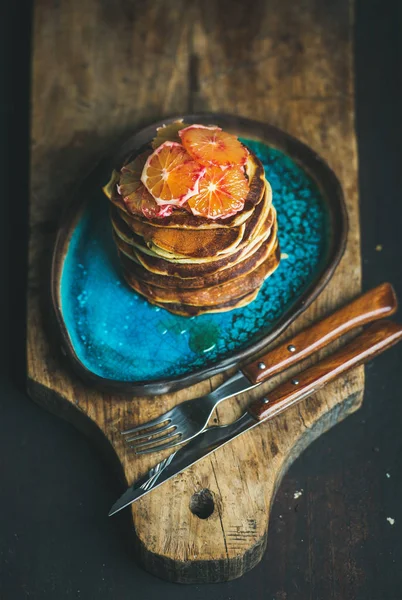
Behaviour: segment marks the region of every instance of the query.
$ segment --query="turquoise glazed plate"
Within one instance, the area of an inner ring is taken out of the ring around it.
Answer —
[[[127,155],[139,150],[155,136],[157,127],[178,118],[167,119],[141,130],[129,139],[114,157],[103,160],[76,190],[70,208],[64,217],[55,245],[51,280],[53,306],[64,349],[76,370],[83,378],[106,389],[126,391],[139,395],[164,393],[188,386],[228,368],[245,362],[271,342],[314,300],[330,279],[343,253],[346,241],[347,219],[341,187],[336,177],[322,159],[302,143],[274,127],[246,119],[220,114],[182,115],[184,122],[207,124],[214,123],[239,136],[260,158],[273,191],[273,200],[278,216],[278,234],[282,255],[279,267],[264,284],[256,299],[246,307],[223,313],[207,314],[196,317],[182,317],[153,306],[130,289],[124,282],[112,237],[107,200],[100,189],[109,179],[112,168],[119,168]]]

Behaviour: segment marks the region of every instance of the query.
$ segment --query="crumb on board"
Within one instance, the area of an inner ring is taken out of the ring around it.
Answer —
[[[302,496],[303,492],[303,489],[302,489],[299,491],[294,492],[294,499],[297,499]]]
[[[375,250],[379,252],[382,251],[383,247],[381,244],[377,244],[379,245],[376,245]]]
[[[391,524],[389,525],[394,525],[395,523],[395,519],[390,517],[386,517],[388,518],[386,520]]]
[[[386,476],[387,478],[391,478],[390,472],[389,474],[387,471]]]

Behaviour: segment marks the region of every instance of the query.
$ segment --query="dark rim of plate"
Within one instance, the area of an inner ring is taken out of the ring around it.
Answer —
[[[61,338],[62,352],[67,355],[76,373],[85,381],[103,390],[138,395],[157,395],[171,392],[191,386],[207,378],[234,367],[239,367],[254,358],[287,328],[318,296],[330,280],[345,250],[347,237],[348,219],[343,193],[339,180],[324,160],[305,144],[281,130],[269,124],[227,114],[213,113],[200,113],[169,117],[142,129],[130,137],[111,157],[103,159],[74,190],[75,197],[63,215],[54,246],[51,271],[51,301],[57,330]],[[198,369],[182,376],[155,380],[127,381],[113,380],[101,377],[85,367],[76,354],[62,315],[60,293],[62,271],[71,236],[86,204],[85,200],[88,196],[84,191],[93,189],[94,185],[100,185],[99,181],[104,179],[104,174],[115,167],[119,168],[127,156],[149,143],[156,133],[156,128],[182,118],[186,123],[217,124],[242,137],[247,137],[266,143],[282,151],[289,156],[305,170],[318,186],[328,205],[332,233],[324,265],[318,276],[306,288],[295,303],[284,313],[271,331],[261,340],[242,349],[235,351],[215,364]]]

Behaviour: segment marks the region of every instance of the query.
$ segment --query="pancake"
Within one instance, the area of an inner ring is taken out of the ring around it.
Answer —
[[[232,301],[204,309],[195,306],[180,304],[172,304],[174,303],[167,304],[155,302],[149,300],[151,304],[167,310],[172,313],[182,316],[197,316],[203,314],[207,314],[225,312],[246,306],[250,303],[257,297],[259,289],[258,289],[253,292]]]
[[[183,258],[188,257],[192,258],[213,257],[223,254],[229,253],[237,247],[243,238],[246,226],[244,224],[239,227],[214,229],[209,230],[205,229],[201,229],[197,230],[153,227],[148,225],[143,222],[138,222],[135,230],[135,234],[143,238],[148,248],[154,251],[157,255],[168,258],[172,255],[176,258]]]
[[[148,206],[132,202],[127,204],[119,193],[120,171],[114,171],[111,179],[104,191],[110,201],[110,214],[113,236],[117,248],[124,277],[128,285],[151,303],[178,315],[189,316],[232,310],[246,305],[254,300],[265,279],[273,273],[279,264],[280,258],[276,212],[273,206],[271,186],[265,177],[263,166],[253,152],[249,153],[245,168],[250,187],[242,210],[227,218],[209,219],[192,214],[188,205],[174,208],[170,216],[149,218],[132,211],[149,210],[150,214],[155,214],[152,203]],[[128,184],[124,179],[122,186],[124,193],[129,194]],[[134,159],[134,154],[124,165]]]
[[[133,258],[149,271],[159,275],[172,275],[180,277],[184,279],[199,276],[203,276],[214,273],[220,270],[231,266],[242,260],[253,251],[254,251],[269,237],[271,229],[275,221],[276,217],[275,209],[271,207],[268,214],[262,222],[256,233],[249,241],[249,243],[241,243],[234,253],[229,256],[217,257],[206,262],[205,260],[195,262],[171,261],[163,260],[149,253],[140,250],[138,246],[132,248],[133,254]]]
[[[133,247],[133,258],[149,271],[159,275],[167,275],[179,277],[184,280],[188,278],[199,277],[203,277],[212,274],[230,267],[241,261],[248,255],[255,250],[269,237],[273,220],[274,211],[271,211],[269,222],[267,220],[266,233],[260,237],[255,239],[250,246],[238,250],[230,256],[226,256],[222,258],[218,257],[215,261],[192,264],[169,263],[167,260],[165,264],[161,264],[161,261],[143,253]]]
[[[147,299],[151,304],[167,310],[172,313],[183,316],[196,316],[204,314],[224,312],[238,308],[244,307],[253,301],[257,297],[260,287],[257,288],[257,289],[250,293],[243,295],[224,303],[208,307],[202,307],[180,303],[166,303],[155,301],[154,299],[148,298]],[[280,260],[280,250],[278,245],[276,253],[277,264],[271,273],[267,274],[266,278],[273,273],[279,264]]]
[[[252,214],[255,206],[260,200],[254,203],[246,202],[242,211],[225,219],[217,219],[213,221],[200,216],[196,216],[184,209],[180,208],[174,210],[171,216],[160,218],[145,219],[150,226],[162,228],[185,229],[193,230],[191,229],[212,229],[237,227],[244,223]],[[122,198],[116,192],[110,199],[111,203],[125,215],[124,219],[130,227],[134,230],[137,222],[145,222],[141,216],[130,213],[127,208]],[[263,187],[261,193],[261,198],[263,194]]]
[[[245,294],[250,293],[262,284],[265,278],[275,270],[279,263],[277,256],[278,241],[276,243],[269,256],[258,266],[245,274],[221,284],[194,290],[183,289],[170,289],[154,286],[141,281],[123,267],[124,276],[129,285],[139,293],[156,302],[171,303],[179,303],[203,307],[210,307],[230,301],[238,297],[240,293]]]
[[[113,206],[111,213],[111,217],[114,230],[118,237],[135,248],[137,257],[140,262],[147,261],[144,255],[160,260],[154,262],[155,271],[161,270],[168,274],[170,269],[169,263],[196,265],[216,261],[220,259],[222,255],[241,250],[252,243],[258,236],[262,236],[272,224],[270,213],[272,195],[270,185],[266,182],[266,193],[263,201],[257,205],[250,220],[239,228],[234,228],[237,232],[236,239],[224,251],[217,251],[211,255],[211,247],[198,252],[202,254],[210,254],[209,256],[195,256],[196,252],[191,248],[192,256],[178,255],[159,248],[152,243],[148,243],[140,236],[131,231]],[[217,230],[212,231],[216,234],[224,234],[224,232]],[[200,232],[190,232],[181,232],[189,235]],[[211,240],[218,238],[208,238]],[[151,266],[147,268],[153,270]]]
[[[156,286],[175,290],[186,289],[198,289],[220,284],[244,274],[260,265],[269,255],[276,241],[277,229],[276,220],[268,238],[254,250],[246,254],[244,258],[225,268],[208,275],[191,277],[184,279],[173,275],[158,275],[149,271],[140,264],[133,256],[131,247],[115,236],[115,241],[121,255],[121,261],[123,266],[126,271],[142,282]]]
[[[111,218],[113,228],[117,236],[128,244],[148,254],[165,260],[178,261],[186,260],[190,262],[195,261],[212,259],[223,254],[227,254],[233,252],[243,239],[246,225],[231,229],[199,230],[182,230],[174,229],[148,228],[145,224],[138,228],[138,233],[133,233],[117,212],[112,209]]]
[[[128,209],[122,198],[117,192],[116,179],[110,190],[103,189],[113,204],[128,217],[127,223],[132,226],[134,231],[137,222],[145,222],[149,225],[161,228],[196,229],[207,229],[228,228],[237,227],[244,223],[251,215],[255,206],[261,201],[265,190],[265,183],[264,170],[262,165],[258,158],[251,151],[245,166],[249,181],[250,189],[246,199],[243,210],[226,219],[220,219],[212,220],[202,217],[193,215],[189,212],[183,209],[174,210],[171,216],[162,218],[145,219],[140,216],[132,214]]]

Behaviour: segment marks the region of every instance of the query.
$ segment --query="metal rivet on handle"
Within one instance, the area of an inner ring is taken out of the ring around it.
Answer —
[[[289,346],[288,344],[288,348],[287,346],[288,351],[294,353],[296,351],[296,347],[292,344],[290,344]]]
[[[260,370],[264,370],[266,367],[265,363],[264,362],[260,362],[258,363],[258,367]]]
[[[297,385],[299,384],[299,380],[295,378],[291,380],[291,382],[293,385]]]
[[[269,399],[268,398],[264,398],[263,402],[264,404],[268,404],[269,403]]]

